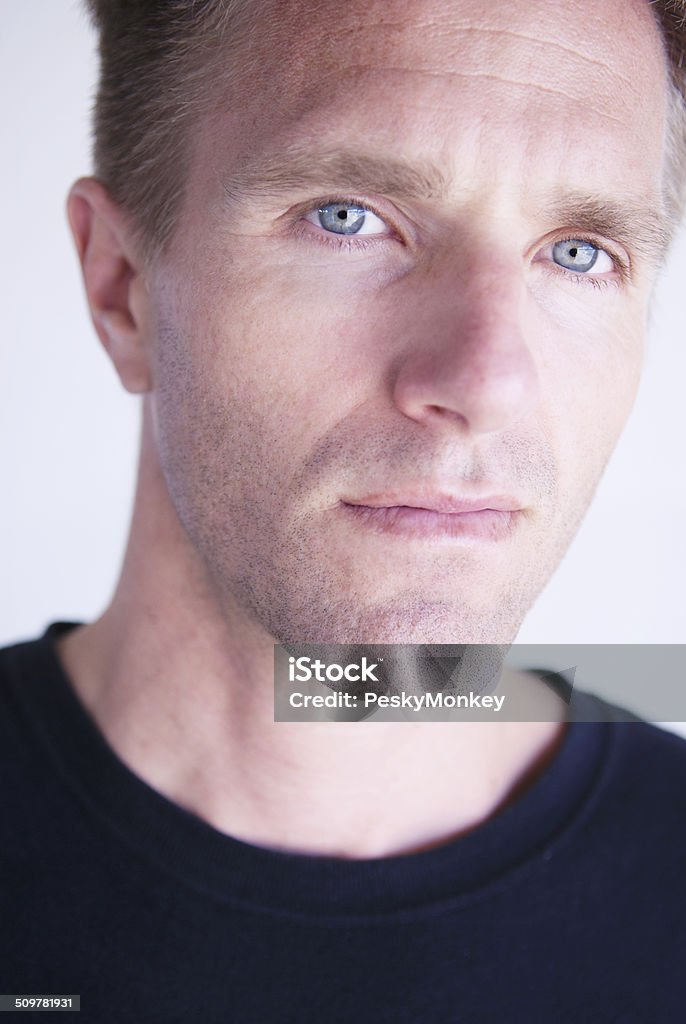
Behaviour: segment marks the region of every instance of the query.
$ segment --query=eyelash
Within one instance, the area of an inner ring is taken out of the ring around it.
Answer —
[[[314,237],[319,244],[323,244],[337,251],[357,251],[369,249],[376,246],[380,243],[392,240],[393,236],[347,236],[341,235],[337,236],[333,233],[326,233],[322,228],[320,232],[315,232]],[[363,200],[358,197],[347,195],[335,195],[324,199],[300,209],[299,214],[308,213],[330,204],[336,204],[357,205],[374,214],[389,225],[395,231],[395,227],[389,220],[388,216],[381,213],[371,205],[368,200]],[[302,233],[313,239],[313,234],[303,228]]]
[[[553,239],[550,244],[562,243],[576,240],[587,242],[608,254],[614,263],[621,281],[576,273],[556,264],[553,273],[559,274],[575,284],[588,285],[599,289],[625,282],[629,276],[630,268],[626,260],[595,237],[581,232]],[[312,233],[303,226],[306,222],[298,220],[298,234],[338,252],[365,251],[393,239],[393,235],[383,236],[339,236],[324,231]],[[386,214],[381,213],[365,199],[349,195],[333,195],[300,209],[299,216],[330,204],[338,203],[350,205],[357,205],[373,213],[388,224],[395,231],[395,227]]]
[[[587,284],[599,289],[609,286],[616,286],[624,283],[629,279],[630,267],[626,259],[621,257],[617,252],[607,246],[607,242],[602,242],[596,237],[586,234],[582,232],[553,239],[551,245],[573,241],[583,241],[606,253],[612,259],[620,281],[606,277],[595,277],[570,271],[558,264],[553,264],[555,268],[554,273],[560,273],[575,284]]]

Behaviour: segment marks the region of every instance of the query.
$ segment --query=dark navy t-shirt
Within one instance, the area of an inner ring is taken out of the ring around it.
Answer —
[[[102,1024],[264,1024],[361,1024],[498,1024],[503,1021],[530,1024],[651,1024],[686,1021],[686,741],[641,722],[571,722],[553,760],[527,789],[485,824],[459,839],[420,853],[383,859],[347,860],[272,852],[228,837],[157,793],[128,769],[107,744],[75,695],[54,654],[54,638],[70,624],[54,623],[41,638],[0,650],[0,994],[80,994],[80,1020]]]

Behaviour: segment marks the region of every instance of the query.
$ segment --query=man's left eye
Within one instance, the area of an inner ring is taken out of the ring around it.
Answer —
[[[568,271],[584,274],[592,270],[597,274],[607,273],[614,269],[614,262],[608,253],[587,240],[579,239],[567,239],[555,243],[552,248],[552,257],[554,262]]]
[[[304,219],[332,233],[349,236],[356,234],[365,235],[387,233],[388,227],[383,220],[367,208],[352,202],[332,202],[321,206],[305,215]]]

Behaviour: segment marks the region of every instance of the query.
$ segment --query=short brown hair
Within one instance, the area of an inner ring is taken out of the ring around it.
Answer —
[[[259,0],[85,0],[99,33],[100,78],[95,107],[94,140],[95,172],[136,225],[144,252],[149,258],[162,248],[172,232],[186,177],[189,127],[215,97],[209,85],[219,73],[231,83],[231,55],[242,49],[240,71],[259,75],[261,68],[246,66],[245,43],[254,32],[257,19],[260,33],[268,20]],[[686,192],[686,0],[649,0],[660,26],[669,64],[671,82],[665,182],[665,208],[670,221],[675,228],[683,214]]]
[[[238,49],[251,29],[251,0],[85,0],[99,35],[100,77],[95,101],[93,154],[96,175],[131,217],[147,257],[160,250],[172,232],[186,174],[188,152],[186,142],[190,125],[206,109],[219,53],[228,58],[221,73],[231,81],[231,54]]]

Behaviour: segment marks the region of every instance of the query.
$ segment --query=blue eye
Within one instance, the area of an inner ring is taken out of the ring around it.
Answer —
[[[367,208],[353,201],[338,201],[325,204],[309,212],[304,219],[330,233],[346,236],[358,234],[364,235],[388,233],[388,227],[383,220]]]
[[[570,272],[585,273],[596,267],[599,258],[605,257],[611,266],[602,268],[604,270],[612,269],[612,262],[608,254],[587,240],[577,239],[568,239],[555,243],[552,250],[553,261]]]
[[[318,217],[320,225],[326,230],[342,234],[354,234],[360,231],[364,224],[366,215],[365,209],[357,205],[342,203],[330,203],[318,209]]]

